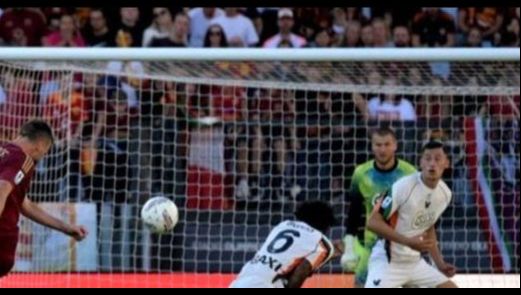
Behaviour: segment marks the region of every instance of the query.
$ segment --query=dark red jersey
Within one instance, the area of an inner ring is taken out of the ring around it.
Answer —
[[[0,218],[0,236],[8,234],[18,233],[18,223],[21,206],[30,187],[30,183],[34,172],[34,163],[33,159],[26,155],[20,147],[11,143],[0,143],[0,180],[8,182],[14,187],[7,199],[4,210]]]

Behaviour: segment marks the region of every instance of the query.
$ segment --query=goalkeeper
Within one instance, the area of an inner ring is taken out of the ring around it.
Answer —
[[[349,191],[350,205],[347,219],[345,220],[346,234],[343,240],[345,249],[341,262],[343,270],[347,272],[355,272],[355,287],[364,287],[368,270],[368,261],[372,247],[376,244],[377,237],[374,233],[370,232],[366,229],[366,222],[372,211],[375,203],[375,198],[381,193],[391,187],[394,182],[404,176],[414,173],[416,170],[412,165],[405,161],[397,159],[396,154],[398,144],[395,132],[391,129],[387,127],[383,127],[374,131],[371,136],[371,142],[374,159],[357,166],[353,174]]]

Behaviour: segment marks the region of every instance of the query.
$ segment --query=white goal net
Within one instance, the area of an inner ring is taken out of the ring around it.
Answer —
[[[459,283],[476,286],[519,286],[520,181],[519,120],[519,58],[511,60],[422,61],[270,60],[198,60],[195,53],[193,60],[121,61],[34,60],[30,61],[0,60],[0,140],[10,140],[23,123],[32,118],[42,118],[52,125],[58,140],[50,155],[38,165],[30,197],[61,218],[86,225],[92,234],[85,242],[78,243],[26,220],[22,220],[16,265],[12,274],[0,281],[0,287],[24,286],[105,287],[226,287],[247,260],[251,258],[273,226],[292,215],[297,203],[306,200],[325,200],[333,206],[339,219],[344,220],[350,201],[348,189],[354,167],[372,158],[368,135],[376,126],[389,125],[396,130],[399,140],[399,157],[416,164],[421,144],[430,138],[442,139],[451,147],[451,167],[446,179],[454,194],[453,202],[443,216],[438,227],[441,248],[446,259],[457,266]],[[142,206],[150,197],[164,196],[174,201],[180,209],[180,222],[171,235],[155,236],[146,231],[138,217]],[[352,285],[352,275],[342,273],[339,261],[334,259],[307,283],[310,287],[343,287]],[[334,240],[341,239],[346,229],[338,225],[329,234]]]

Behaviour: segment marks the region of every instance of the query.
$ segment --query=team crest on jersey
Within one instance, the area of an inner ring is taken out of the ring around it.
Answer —
[[[391,196],[387,196],[383,201],[382,204],[382,208],[386,209],[390,208],[389,207],[392,203],[392,198]]]
[[[435,212],[431,211],[422,211],[417,214],[413,220],[411,225],[413,229],[422,229],[430,227],[434,223],[436,219],[436,215]]]
[[[25,174],[21,171],[19,171],[16,176],[14,182],[17,186],[18,185],[22,182],[25,177]]]

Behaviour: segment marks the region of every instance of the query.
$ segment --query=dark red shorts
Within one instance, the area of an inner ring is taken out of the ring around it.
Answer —
[[[10,272],[14,265],[15,261],[15,257],[18,240],[18,235],[4,235],[0,234],[0,277],[6,276]]]

